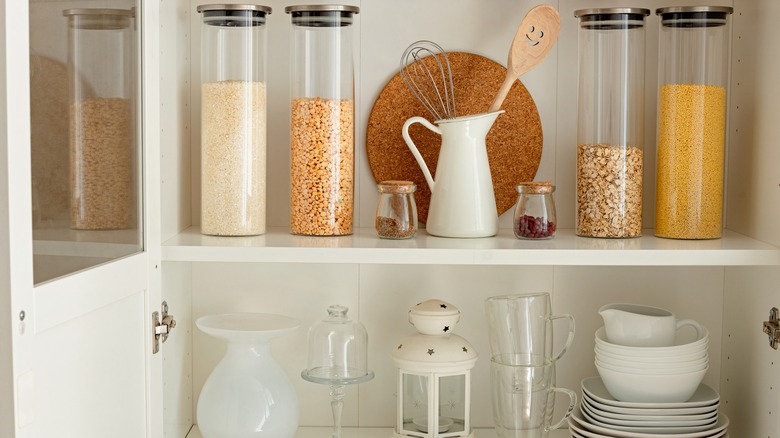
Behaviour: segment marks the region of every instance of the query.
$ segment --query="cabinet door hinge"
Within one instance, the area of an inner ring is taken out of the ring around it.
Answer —
[[[169,334],[176,325],[176,321],[172,315],[168,313],[168,305],[166,301],[162,301],[161,313],[156,311],[152,313],[153,335],[153,354],[159,353],[160,347],[160,341],[165,342],[167,339]],[[163,318],[159,318],[161,314]]]
[[[780,312],[777,307],[773,307],[770,311],[768,321],[763,322],[763,332],[768,335],[769,340],[769,344],[772,348],[777,349],[780,342]]]

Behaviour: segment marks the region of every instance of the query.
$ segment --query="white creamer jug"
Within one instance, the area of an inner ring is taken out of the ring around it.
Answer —
[[[405,122],[402,133],[404,139],[422,170],[431,191],[431,196],[426,225],[427,232],[432,235],[443,237],[473,238],[494,236],[498,230],[498,217],[485,140],[488,132],[499,115],[505,111],[499,111],[436,121],[435,125],[420,117],[412,117]],[[419,151],[409,135],[409,127],[416,122],[443,137],[434,179],[428,167]]]

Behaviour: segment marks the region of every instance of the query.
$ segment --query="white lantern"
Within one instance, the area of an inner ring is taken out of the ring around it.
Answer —
[[[446,302],[434,299],[417,304],[409,312],[409,320],[419,332],[402,340],[391,354],[394,365],[398,368],[397,417],[393,438],[408,437],[440,438],[453,437],[474,437],[470,424],[470,396],[471,370],[475,365],[478,355],[470,343],[452,332],[460,317],[460,312],[456,307]]]

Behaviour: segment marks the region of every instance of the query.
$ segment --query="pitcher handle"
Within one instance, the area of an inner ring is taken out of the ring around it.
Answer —
[[[560,352],[554,357],[553,361],[559,360],[568,350],[573,342],[575,333],[575,321],[573,316],[569,314],[564,314],[560,315],[554,315],[549,317],[551,321],[564,318],[569,320],[569,333],[565,344]]]
[[[545,428],[547,432],[548,431],[560,428],[563,424],[569,417],[575,408],[576,406],[577,397],[575,392],[569,389],[556,387],[551,389],[553,392],[562,393],[568,395],[570,399],[570,402],[566,412],[559,422],[553,425],[551,425]]]
[[[408,119],[404,124],[402,130],[402,135],[408,147],[412,153],[422,171],[432,194],[434,191],[434,180],[430,172],[428,167],[418,149],[409,135],[408,130],[411,125],[415,123],[419,123],[428,129],[441,136],[442,132],[439,128],[431,123],[423,117],[416,116]]]

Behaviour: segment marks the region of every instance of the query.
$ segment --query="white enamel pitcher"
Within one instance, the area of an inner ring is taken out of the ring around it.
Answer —
[[[428,234],[443,237],[474,238],[494,236],[498,230],[498,217],[485,140],[488,132],[497,118],[504,110],[499,111],[436,121],[435,125],[420,117],[413,117],[407,120],[403,126],[402,133],[404,140],[414,156],[424,175],[431,191],[431,195],[426,224]],[[443,137],[434,179],[421,154],[409,135],[409,128],[413,123],[418,123]]]

